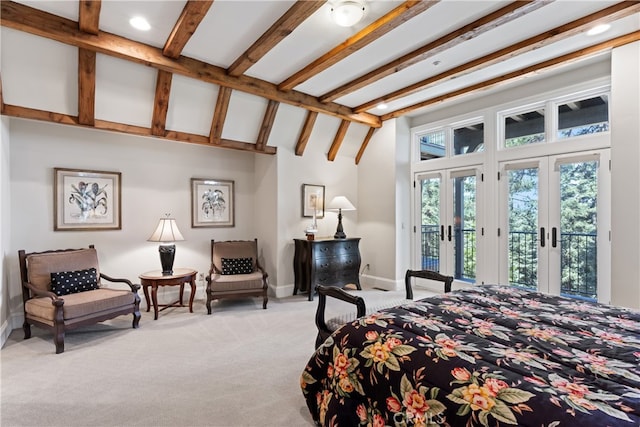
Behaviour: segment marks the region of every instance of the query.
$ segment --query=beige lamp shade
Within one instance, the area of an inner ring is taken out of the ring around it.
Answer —
[[[153,233],[148,239],[148,241],[155,242],[164,242],[166,243],[178,241],[183,241],[184,239],[177,226],[175,219],[167,217],[168,218],[161,218],[156,229]]]
[[[356,210],[355,206],[344,196],[335,196],[330,202],[327,207],[328,210],[340,210],[349,211]]]

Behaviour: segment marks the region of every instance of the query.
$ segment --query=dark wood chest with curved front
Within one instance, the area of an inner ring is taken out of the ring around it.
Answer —
[[[321,285],[342,287],[348,284],[354,284],[360,290],[359,273],[361,261],[359,246],[360,238],[335,239],[331,238],[314,240],[294,239],[295,250],[294,259],[294,274],[295,278],[294,289],[294,296],[299,291],[309,293],[309,300],[313,300],[316,285]]]

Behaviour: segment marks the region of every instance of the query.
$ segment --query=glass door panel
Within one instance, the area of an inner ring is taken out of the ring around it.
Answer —
[[[538,201],[539,197],[539,169],[535,167],[528,168],[507,170],[507,180],[508,184],[507,205],[508,233],[507,231],[508,250],[508,280],[511,285],[531,290],[538,290],[538,271],[539,267],[538,258],[538,235],[539,227],[538,223],[539,213]]]
[[[441,178],[438,176],[434,177],[430,177],[420,180],[421,206],[420,229],[420,261],[422,269],[426,269],[439,272],[440,270],[440,228]]]
[[[452,177],[453,191],[453,213],[454,245],[453,249],[454,257],[454,278],[466,281],[475,282],[476,273],[476,182],[476,174],[471,175]]]
[[[559,199],[560,217],[560,230],[552,229],[551,244],[552,248],[560,247],[560,294],[568,296],[596,300],[598,293],[597,233],[598,223],[597,218],[598,196],[598,161],[593,160],[558,164],[555,171],[559,176],[560,195]]]

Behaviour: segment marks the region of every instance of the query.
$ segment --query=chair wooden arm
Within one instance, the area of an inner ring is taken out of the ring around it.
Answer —
[[[100,273],[100,278],[104,279],[110,282],[119,283],[125,283],[131,288],[132,292],[136,292],[142,287],[138,284],[133,284],[130,280],[122,278],[114,278],[107,275],[103,273]]]
[[[327,297],[328,296],[347,302],[356,306],[357,312],[356,317],[361,317],[365,315],[366,311],[365,301],[361,297],[350,294],[339,288],[331,286],[317,285],[316,288],[318,295],[318,304],[316,314],[316,325],[318,330],[318,334],[316,342],[316,349],[332,332],[326,324],[325,313]]]
[[[35,297],[47,297],[53,300],[52,301],[52,302],[58,300],[64,302],[61,298],[60,298],[54,293],[50,291],[43,291],[37,288],[30,283],[23,280],[22,285],[22,286],[30,290],[32,296]]]
[[[432,280],[439,281],[444,283],[444,289],[445,293],[451,292],[452,281],[455,279],[451,276],[447,276],[434,271],[428,270],[407,270],[405,277],[405,284],[407,295],[407,299],[413,299],[413,294],[411,284],[411,277],[415,277]]]

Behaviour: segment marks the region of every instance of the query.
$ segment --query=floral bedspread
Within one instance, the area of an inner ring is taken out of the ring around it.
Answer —
[[[339,329],[313,354],[301,376],[302,391],[314,420],[321,426],[500,426],[508,425],[546,427],[567,426],[640,426],[640,312],[537,293],[526,292],[510,286],[475,286],[471,288],[412,302],[359,319]]]

